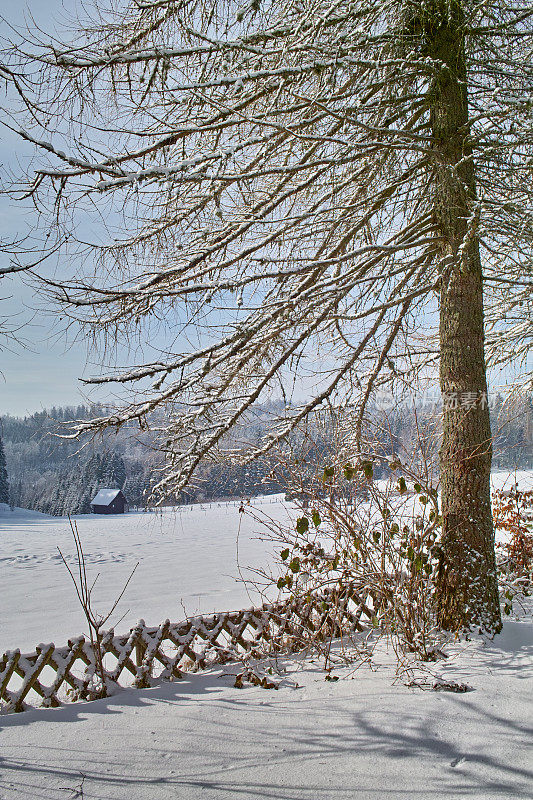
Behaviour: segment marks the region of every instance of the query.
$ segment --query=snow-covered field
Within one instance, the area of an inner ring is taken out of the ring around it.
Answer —
[[[0,800],[228,800],[414,800],[529,800],[533,795],[531,737],[533,670],[533,627],[525,622],[508,622],[493,644],[476,641],[455,647],[448,661],[432,665],[441,677],[468,684],[474,690],[463,694],[423,691],[395,682],[390,656],[379,654],[372,668],[336,670],[338,682],[326,682],[318,663],[279,662],[288,669],[278,691],[252,687],[236,689],[229,674],[216,670],[142,690],[128,690],[105,700],[0,717]]]
[[[259,540],[260,525],[245,514],[239,514],[239,503],[212,502],[159,513],[133,513],[109,516],[89,515],[75,517],[84,547],[88,567],[92,576],[100,575],[94,594],[96,609],[108,609],[137,561],[139,566],[112,620],[118,632],[126,631],[140,618],[155,626],[167,618],[178,621],[191,614],[246,607],[261,602],[257,595],[249,595],[239,578],[239,567],[260,566],[268,562],[268,546]],[[9,649],[33,650],[39,642],[54,642],[58,646],[84,631],[84,622],[71,581],[57,550],[58,546],[73,564],[75,550],[68,520],[19,509],[12,512],[5,505],[0,507],[0,654]],[[289,512],[280,495],[254,499],[253,506],[276,520],[286,519]],[[493,488],[509,487],[516,480],[522,488],[533,488],[533,472],[493,474]]]
[[[260,602],[259,598],[248,594],[239,577],[239,567],[263,565],[268,559],[268,546],[258,539],[259,525],[240,512],[238,503],[213,502],[160,513],[133,513],[109,516],[87,515],[75,517],[84,548],[89,575],[100,574],[94,593],[96,609],[108,610],[137,561],[139,565],[111,621],[116,623],[117,632],[127,631],[141,617],[154,626],[167,618],[178,621],[191,614],[246,607]],[[32,650],[41,641],[65,644],[68,638],[85,632],[84,620],[69,576],[58,552],[58,546],[73,565],[75,548],[68,520],[19,509],[12,512],[4,505],[0,514],[0,654],[10,649]],[[254,505],[275,518],[283,518],[287,513],[280,497],[254,499]]]
[[[493,490],[500,489],[510,489],[513,484],[517,484],[521,490],[525,490],[529,491],[533,490],[533,470],[519,470],[512,472],[505,471],[492,473],[491,479],[491,483]]]
[[[492,643],[478,639],[452,646],[449,659],[431,665],[435,677],[466,683],[474,690],[463,694],[424,691],[396,682],[391,654],[380,648],[371,667],[337,669],[338,682],[326,682],[320,664],[294,660],[277,661],[283,672],[278,691],[252,687],[234,689],[231,667],[140,690],[125,690],[106,700],[0,716],[0,800],[75,800],[300,800],[489,800],[526,800],[533,797],[532,747],[533,629],[530,616],[505,622],[504,631]],[[256,601],[238,580],[237,543],[241,565],[266,563],[268,547],[255,538],[259,528],[233,504],[214,503],[171,513],[77,518],[90,569],[101,574],[97,604],[105,608],[136,562],[140,563],[116,617],[126,614],[116,629],[123,632],[141,616],[149,623],[181,619],[187,613],[247,606]],[[40,641],[61,643],[84,628],[71,583],[55,547],[72,556],[73,546],[67,520],[3,508],[0,517],[0,651],[10,648],[32,649]],[[288,512],[279,498],[256,500],[271,517],[284,518]],[[516,475],[521,487],[533,488],[533,473]],[[494,486],[509,485],[515,477],[494,476]]]

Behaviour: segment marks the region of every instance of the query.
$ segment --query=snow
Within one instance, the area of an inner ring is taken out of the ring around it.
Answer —
[[[395,683],[391,655],[381,648],[372,667],[335,669],[338,682],[325,682],[320,663],[295,659],[278,660],[277,665],[285,670],[278,691],[251,686],[236,690],[228,667],[143,690],[125,691],[105,700],[0,717],[1,763],[0,800],[75,798],[83,779],[83,800],[219,800],[252,799],[301,800],[458,800],[464,798],[507,800],[531,797],[533,775],[527,735],[532,716],[533,641],[531,625],[524,621],[506,623],[505,632],[492,643],[480,640],[454,646],[450,659],[433,665],[440,678],[468,683],[472,690],[464,694],[424,691]]]
[[[120,492],[120,489],[100,489],[93,499],[91,501],[91,505],[109,505],[117,496]]]
[[[79,798],[86,800],[236,800],[453,800],[469,797],[479,800],[525,800],[533,795],[533,776],[528,734],[533,716],[533,623],[525,614],[522,619],[506,619],[503,632],[491,642],[480,637],[448,647],[449,659],[427,665],[432,674],[414,674],[418,682],[442,680],[468,684],[472,691],[461,694],[410,688],[396,676],[394,656],[380,643],[369,666],[335,668],[336,681],[326,682],[322,664],[310,658],[279,658],[271,664],[279,690],[233,687],[235,664],[143,690],[124,690],[104,700],[0,716],[0,800]],[[120,633],[143,617],[152,625],[168,617],[175,621],[190,613],[249,606],[258,601],[238,582],[239,564],[258,564],[268,559],[268,546],[257,539],[257,523],[239,512],[238,504],[217,502],[160,514],[134,513],[107,517],[81,516],[76,518],[92,576],[99,571],[97,606],[106,607],[137,561],[141,562],[118,612]],[[74,549],[67,520],[0,506],[0,652],[17,647],[33,650],[38,641],[61,643],[83,631],[82,618],[56,545],[72,560]],[[289,512],[278,496],[253,501],[271,516],[282,520]],[[520,486],[531,488],[533,473],[516,475]],[[502,473],[492,480],[498,487],[507,483]]]
[[[137,561],[139,566],[111,621],[119,633],[125,632],[143,617],[149,625],[157,625],[167,618],[176,623],[188,615],[241,608],[260,603],[259,596],[250,595],[239,579],[239,568],[266,563],[269,547],[257,539],[260,527],[246,515],[239,513],[239,502],[213,502],[160,513],[130,512],[122,515],[79,515],[75,518],[84,548],[89,576],[100,575],[94,591],[95,608],[102,611],[108,611]],[[53,641],[58,647],[85,631],[84,619],[70,579],[57,549],[58,545],[70,564],[74,566],[75,548],[68,520],[21,509],[12,512],[3,504],[0,508],[0,653],[18,648],[23,652],[33,650],[38,641]],[[286,517],[287,512],[280,495],[254,500],[254,505],[278,519]]]
[[[241,567],[264,565],[268,559],[269,547],[257,539],[261,526],[239,511],[239,503],[216,501],[157,513],[132,512],[122,515],[80,515],[76,517],[90,575],[100,574],[95,590],[95,607],[103,611],[109,608],[137,561],[139,566],[112,620],[118,632],[125,632],[142,617],[152,626],[166,620],[179,621],[186,615],[233,609],[260,603],[259,596],[249,595],[239,579]],[[61,646],[70,638],[84,632],[84,622],[71,582],[57,549],[59,545],[70,564],[74,563],[75,550],[68,520],[21,509],[11,510],[0,503],[0,654],[9,649],[33,650],[36,643],[44,639]],[[287,518],[290,506],[283,503],[282,494],[253,499],[254,507],[279,520]],[[493,473],[493,488],[508,487],[517,481],[522,488],[533,488],[533,471]],[[416,498],[402,498],[408,512],[416,503]]]
[[[533,491],[533,470],[517,470],[512,472],[506,471],[493,472],[491,476],[491,486],[493,491],[503,489],[508,490],[516,483],[522,491]]]

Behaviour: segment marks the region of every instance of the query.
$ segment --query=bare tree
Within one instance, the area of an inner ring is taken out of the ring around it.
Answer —
[[[91,381],[138,388],[129,404],[87,426],[93,430],[134,421],[147,425],[152,410],[167,408],[161,436],[168,463],[158,489],[175,492],[190,479],[201,458],[223,447],[226,434],[278,381],[284,388],[294,376],[316,376],[309,401],[287,413],[248,457],[265,452],[325,402],[353,402],[356,430],[362,431],[365,409],[376,388],[391,380],[401,387],[439,367],[444,404],[444,434],[441,452],[443,531],[439,586],[441,626],[455,630],[474,626],[495,632],[500,626],[489,488],[491,446],[484,347],[484,317],[491,327],[491,354],[501,362],[510,359],[514,342],[527,354],[525,321],[530,295],[532,227],[532,8],[519,0],[334,0],[236,3],[207,0],[133,0],[118,10],[106,11],[96,2],[93,20],[76,26],[60,41],[30,31],[22,42],[5,44],[5,61],[16,74],[28,121],[9,123],[44,156],[18,191],[31,198],[79,268],[73,279],[56,288],[57,299],[95,335],[114,337],[165,323],[170,338],[159,358]],[[109,239],[91,242],[85,223],[91,213],[108,224]],[[440,313],[439,335],[432,336],[433,322]],[[503,304],[515,319],[501,319]]]
[[[86,620],[94,658],[95,676],[99,684],[94,690],[97,696],[103,697],[107,696],[109,687],[104,664],[105,650],[103,646],[104,627],[112,616],[124,594],[138,566],[139,562],[133,568],[109,610],[103,614],[95,610],[92,594],[99,577],[99,572],[91,583],[87,573],[86,561],[81,539],[76,521],[72,521],[69,516],[69,522],[76,549],[74,570],[69,564],[61,549],[57,547],[58,553],[72,580],[76,594]]]

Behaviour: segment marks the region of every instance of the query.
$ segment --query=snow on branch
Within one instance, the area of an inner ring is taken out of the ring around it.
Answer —
[[[61,244],[61,257],[73,267],[69,279],[47,281],[48,291],[66,315],[106,342],[150,333],[153,322],[166,330],[170,339],[153,359],[93,377],[91,384],[136,386],[136,398],[102,419],[81,423],[74,434],[133,423],[156,426],[169,465],[158,486],[163,494],[185,485],[202,459],[227,447],[228,434],[257,404],[280,389],[287,411],[270,439],[252,444],[244,459],[268,451],[324,402],[353,403],[360,418],[376,387],[386,381],[410,382],[434,367],[433,331],[420,333],[420,320],[432,320],[443,270],[466,267],[470,247],[479,244],[483,260],[488,358],[499,365],[528,355],[533,241],[532,14],[528,7],[498,0],[459,4],[467,58],[463,82],[470,116],[464,147],[454,160],[447,157],[453,143],[435,137],[435,98],[449,70],[445,54],[427,46],[437,30],[448,36],[447,17],[437,3],[363,0],[251,4],[133,0],[61,42],[31,30],[23,42],[4,45],[2,78],[15,87],[22,107],[7,124],[39,153],[29,172],[12,184],[13,196],[30,198]],[[464,232],[459,241],[450,243],[439,227],[436,178],[465,199]],[[86,241],[85,224],[107,225],[98,242]],[[310,387],[304,400],[295,404],[289,385]]]

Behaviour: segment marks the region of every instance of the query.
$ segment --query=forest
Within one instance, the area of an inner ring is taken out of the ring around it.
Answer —
[[[92,419],[106,410],[99,405],[46,409],[23,418],[5,415],[0,422],[9,484],[9,502],[13,506],[31,509],[56,516],[90,513],[90,501],[100,487],[121,488],[133,508],[147,508],[152,505],[151,490],[157,478],[161,457],[151,433],[134,429],[132,425],[83,440],[65,438],[70,422]],[[283,482],[280,478],[279,456],[269,455],[249,463],[237,457],[230,463],[204,459],[192,484],[178,494],[165,499],[167,504],[183,504],[227,497],[240,498],[283,491]],[[533,469],[533,403],[531,398],[522,398],[509,405],[497,393],[491,405],[491,423],[494,434],[493,470]],[[400,406],[388,415],[387,427],[380,433],[384,449],[398,450],[414,439],[416,423],[423,424],[433,416],[434,409]],[[279,404],[260,406],[248,423],[232,434],[232,442],[243,445],[244,428],[248,442],[261,439],[269,431],[271,412],[279,410]],[[322,453],[328,450],[328,442],[324,440]],[[372,408],[374,418],[379,409]],[[376,476],[383,474],[377,466]]]

